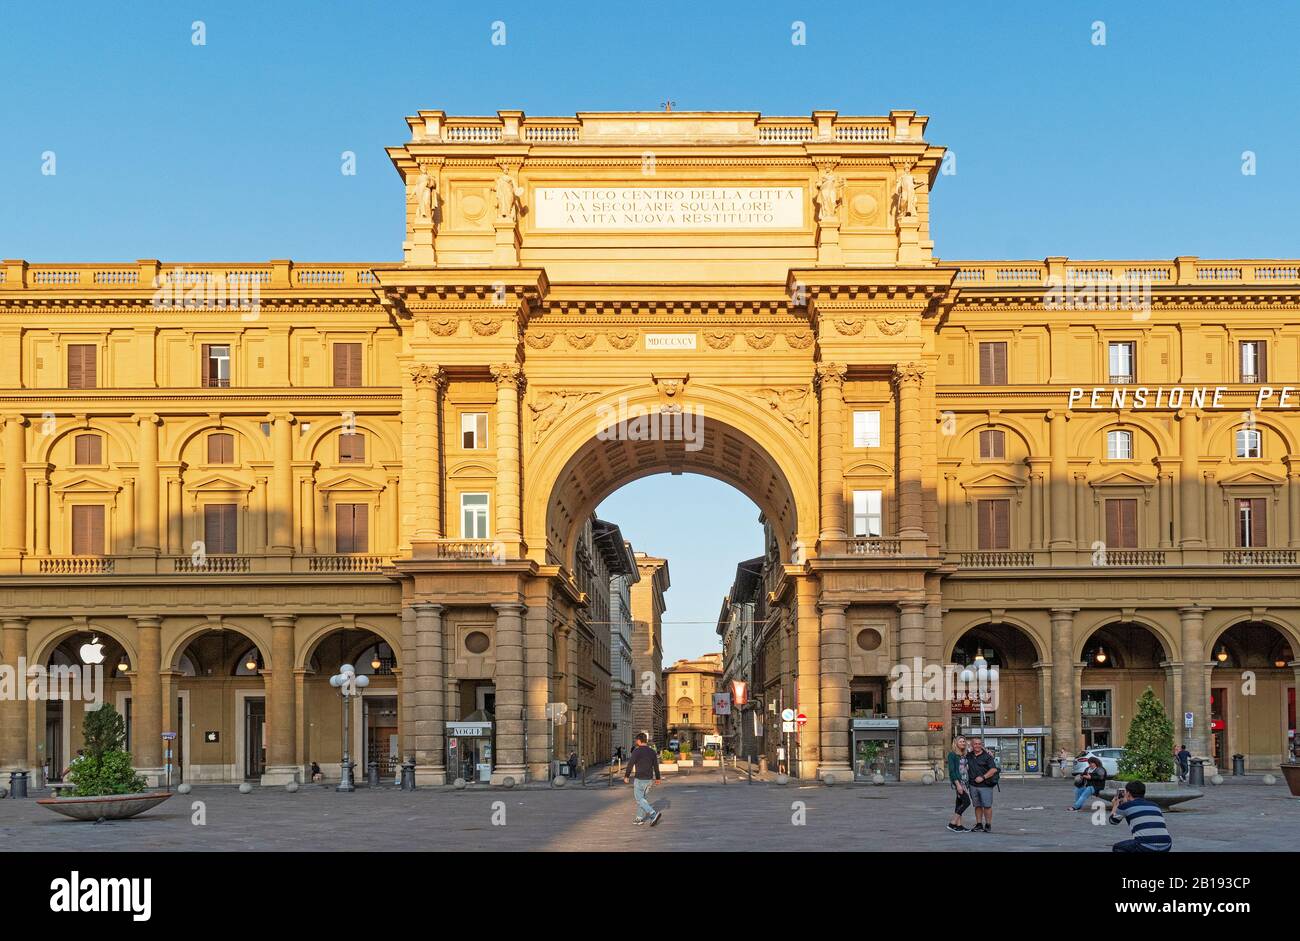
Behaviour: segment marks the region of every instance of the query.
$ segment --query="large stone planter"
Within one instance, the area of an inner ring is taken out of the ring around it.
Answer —
[[[138,794],[79,797],[40,798],[37,803],[65,816],[79,820],[97,821],[101,819],[110,820],[124,819],[138,815],[157,806],[172,796],[170,792],[147,792]]]
[[[659,766],[661,772],[677,772],[680,766],[676,763],[663,763],[661,762]]]
[[[1280,766],[1285,779],[1292,796],[1300,798],[1300,762],[1283,762]]]
[[[1201,789],[1177,783],[1165,783],[1147,783],[1145,798],[1163,809],[1167,809],[1175,805],[1197,799],[1204,795]],[[1098,796],[1107,801],[1113,800],[1118,787],[1122,786],[1123,782],[1116,781],[1103,790]]]
[[[720,767],[720,759],[712,758],[702,758],[702,767],[709,768],[715,768]]]

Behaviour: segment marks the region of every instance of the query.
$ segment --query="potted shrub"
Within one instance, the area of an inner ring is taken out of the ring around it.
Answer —
[[[659,764],[661,772],[678,772],[678,754],[669,749],[663,749],[659,755]]]
[[[694,755],[689,746],[682,746],[678,759],[680,764],[690,767],[694,767]]]
[[[39,799],[38,803],[66,816],[81,820],[122,819],[134,816],[160,804],[171,796],[168,792],[147,791],[147,782],[134,770],[130,754],[124,750],[125,728],[123,718],[111,705],[103,704],[100,708],[86,713],[83,725],[85,740],[84,754],[72,762],[68,774],[70,782],[74,785],[73,796]]]
[[[1170,782],[1175,773],[1175,760],[1173,756],[1173,726],[1153,690],[1149,685],[1138,701],[1136,714],[1130,726],[1124,754],[1120,761],[1114,785],[1101,793],[1108,799],[1127,781],[1143,781],[1146,785],[1146,797],[1157,805],[1165,807],[1201,796],[1199,790]]]
[[[716,748],[708,747],[702,751],[702,767],[720,767],[720,762]]]
[[[1300,798],[1300,761],[1292,761],[1281,762],[1281,769],[1286,782],[1292,796]]]

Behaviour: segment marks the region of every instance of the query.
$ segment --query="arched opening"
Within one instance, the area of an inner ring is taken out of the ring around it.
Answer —
[[[301,744],[302,762],[306,768],[318,767],[324,780],[340,780],[346,728],[348,759],[356,763],[358,776],[363,779],[373,762],[381,781],[393,782],[399,773],[401,761],[399,663],[397,650],[390,640],[365,627],[353,626],[334,629],[317,638],[306,653],[299,698],[304,716],[304,739]],[[350,711],[344,722],[344,703],[339,691],[328,682],[345,663],[353,666],[357,674],[366,676],[370,682],[349,703]]]
[[[166,725],[177,733],[172,745],[173,784],[180,780],[196,783],[228,783],[259,780],[266,770],[267,692],[263,672],[266,668],[265,654],[253,637],[232,626],[224,624],[221,628],[201,627],[188,637],[183,637],[170,665],[163,666],[172,676],[170,686],[175,702],[168,704]]]
[[[1292,665],[1296,660],[1296,644],[1274,624],[1250,619],[1230,625],[1207,644],[1211,664],[1209,709],[1210,715],[1211,752],[1220,768],[1231,767],[1232,754],[1247,755],[1249,769],[1271,769],[1289,756],[1296,742],[1296,671]]]
[[[47,647],[48,652],[44,659],[46,687],[44,693],[35,699],[37,729],[43,728],[43,760],[47,781],[64,781],[64,773],[84,744],[82,725],[85,712],[101,703],[111,704],[126,718],[127,750],[131,747],[130,674],[132,667],[130,655],[123,643],[104,631],[90,626],[62,636]]]
[[[1043,709],[1043,691],[1048,679],[1041,654],[1033,637],[1015,624],[991,622],[972,627],[964,632],[953,645],[949,661],[960,670],[954,683],[949,704],[953,734],[978,735],[984,739],[986,748],[995,754],[1004,773],[1037,775],[1043,773],[1050,736]],[[980,682],[980,676],[987,676],[986,684]]]
[[[1080,726],[1083,748],[1118,748],[1123,746],[1138,701],[1148,686],[1165,705],[1166,713],[1173,715],[1168,698],[1171,686],[1167,673],[1170,655],[1161,639],[1152,629],[1141,623],[1120,621],[1108,624],[1094,630],[1084,643],[1081,655],[1083,665],[1080,681]]]

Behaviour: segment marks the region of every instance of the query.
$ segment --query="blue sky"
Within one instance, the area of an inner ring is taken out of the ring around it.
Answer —
[[[740,109],[806,115],[817,107],[868,115],[906,107],[931,115],[928,138],[955,151],[957,174],[940,178],[932,207],[937,255],[946,258],[1300,257],[1300,119],[1300,3],[936,2],[922,6],[874,2],[561,4],[171,2],[6,5],[0,33],[0,257],[45,261],[396,260],[402,236],[401,186],[381,148],[407,139],[403,116],[424,107],[477,115],[515,107],[532,114],[570,114],[578,110],[656,109],[669,97],[679,110]],[[615,495],[602,507],[640,548],[674,556],[669,618],[712,622],[737,560],[759,552],[757,511],[747,499],[715,482],[689,476],[646,479]],[[697,625],[667,634],[667,657],[691,656],[715,644],[711,626]],[[357,153],[357,175],[340,174],[340,153]],[[807,45],[791,45],[791,23],[806,23]],[[206,46],[190,43],[195,19],[206,24]],[[506,23],[506,45],[490,43],[495,20]],[[56,154],[56,175],[40,173],[46,151]],[[1242,174],[1243,151],[1255,153],[1256,174]],[[1094,21],[1105,23],[1105,46],[1093,45]]]

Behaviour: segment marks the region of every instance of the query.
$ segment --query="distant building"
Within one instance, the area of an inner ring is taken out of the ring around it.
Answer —
[[[604,557],[609,578],[606,619],[609,627],[609,749],[611,753],[621,747],[625,753],[632,747],[634,735],[632,704],[635,691],[632,646],[632,611],[631,586],[641,579],[630,542],[625,541],[617,525],[598,519],[593,522],[594,543]]]
[[[662,748],[667,740],[664,692],[661,678],[662,662],[662,614],[666,607],[664,595],[670,585],[668,560],[634,552],[640,579],[631,586],[632,616],[633,707],[632,711],[633,735],[646,731],[656,747]],[[654,684],[649,695],[645,691],[647,684]]]
[[[722,689],[723,653],[707,653],[697,658],[679,660],[663,672],[664,694],[668,716],[667,721],[668,739],[676,738],[684,746],[689,744],[696,752],[704,746],[704,736],[720,734],[719,720],[713,714],[713,695]]]

